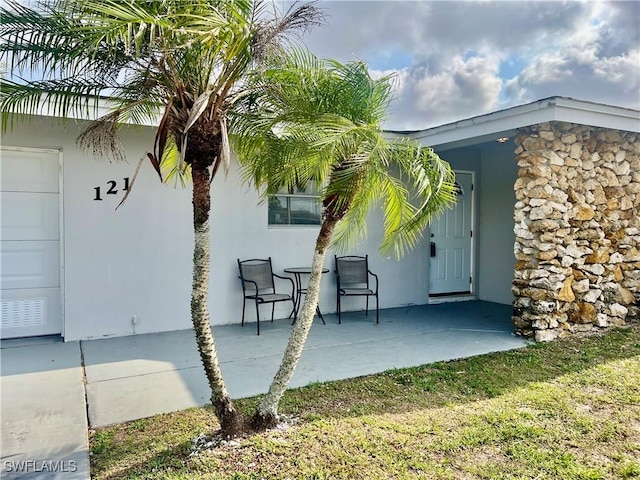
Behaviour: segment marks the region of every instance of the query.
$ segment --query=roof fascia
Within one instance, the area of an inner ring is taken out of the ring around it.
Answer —
[[[441,151],[483,143],[504,136],[512,136],[517,128],[553,121],[558,121],[626,131],[640,132],[640,111],[619,107],[582,101],[561,97],[553,97],[547,99],[499,111],[420,131],[399,133],[400,135],[410,137]]]

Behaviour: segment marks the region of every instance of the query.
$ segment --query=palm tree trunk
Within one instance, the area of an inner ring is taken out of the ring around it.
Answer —
[[[221,426],[222,435],[229,437],[236,436],[240,431],[240,423],[239,416],[229,395],[219,366],[215,344],[209,318],[208,301],[210,261],[210,242],[209,221],[211,201],[210,196],[210,175],[207,167],[194,162],[192,166],[194,229],[195,237],[193,263],[193,277],[191,307],[191,314],[197,345],[211,391],[211,401]]]
[[[277,415],[279,403],[292,377],[303,350],[306,340],[314,318],[319,297],[321,276],[327,249],[337,220],[324,219],[317,240],[305,300],[300,314],[294,326],[279,369],[274,378],[266,395],[258,406],[252,420],[252,425],[257,431],[274,427],[278,421]]]

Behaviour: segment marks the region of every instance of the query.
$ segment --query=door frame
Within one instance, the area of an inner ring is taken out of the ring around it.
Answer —
[[[434,297],[430,296],[430,278],[431,258],[430,255],[427,269],[427,300],[429,304],[433,304],[458,301],[464,301],[476,299],[477,287],[476,289],[477,278],[475,264],[475,258],[476,244],[478,237],[478,231],[476,223],[476,195],[477,189],[476,172],[472,170],[454,169],[454,174],[467,174],[471,175],[472,190],[471,191],[471,217],[470,222],[473,234],[470,239],[470,263],[469,261],[471,279],[470,288],[470,293],[462,295],[453,295],[449,296],[445,294]],[[429,225],[428,232],[430,239],[431,228]]]
[[[61,330],[60,335],[64,340],[66,323],[65,306],[65,260],[64,209],[64,194],[63,189],[64,185],[63,172],[63,152],[62,148],[52,148],[30,147],[2,145],[0,151],[6,151],[47,154],[52,154],[57,155],[58,170],[59,206],[58,204],[59,240],[59,263],[60,261],[59,271],[61,316]]]

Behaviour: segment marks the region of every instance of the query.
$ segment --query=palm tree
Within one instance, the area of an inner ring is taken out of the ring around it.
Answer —
[[[372,79],[363,62],[342,64],[335,61],[322,61],[307,52],[297,51],[284,60],[280,59],[253,79],[251,93],[244,103],[244,109],[231,122],[231,138],[246,178],[262,188],[265,198],[283,188],[304,187],[312,181],[321,186],[322,220],[316,243],[306,299],[291,335],[280,367],[267,394],[260,403],[253,418],[254,428],[267,428],[276,424],[278,404],[293,374],[311,326],[318,301],[321,273],[327,251],[331,245],[343,250],[364,237],[367,212],[374,203],[382,202],[384,213],[384,238],[380,249],[385,252],[392,250],[398,258],[418,242],[429,221],[454,201],[453,172],[432,150],[408,141],[386,139],[381,127],[391,96],[391,78]]]
[[[118,160],[125,159],[118,140],[118,129],[125,124],[160,119],[153,149],[147,156],[162,180],[193,178],[193,223],[195,232],[191,315],[198,348],[211,390],[211,400],[224,434],[234,435],[242,428],[240,417],[229,396],[220,370],[208,312],[207,297],[209,288],[210,248],[209,218],[210,212],[210,184],[220,167],[226,168],[229,161],[227,113],[244,88],[244,79],[253,66],[283,50],[288,32],[302,32],[321,21],[321,13],[312,5],[303,5],[289,11],[284,17],[268,16],[263,3],[247,0],[42,0],[35,9],[9,0],[1,7],[0,53],[10,70],[7,78],[2,79],[0,104],[6,123],[8,114],[38,114],[44,105],[58,117],[66,118],[96,110],[101,96],[107,96],[111,109],[108,114],[90,123],[80,136],[79,143],[96,154]]]

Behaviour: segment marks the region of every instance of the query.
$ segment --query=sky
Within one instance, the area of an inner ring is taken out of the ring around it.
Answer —
[[[321,0],[317,3],[326,13],[326,24],[307,33],[301,40],[317,55],[343,61],[361,60],[366,62],[373,76],[394,74],[395,96],[384,128],[399,130],[423,129],[554,96],[563,96],[587,101],[640,109],[640,1],[481,1]]]

